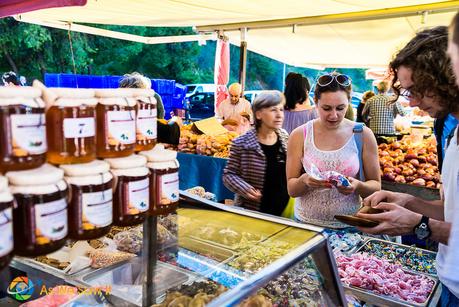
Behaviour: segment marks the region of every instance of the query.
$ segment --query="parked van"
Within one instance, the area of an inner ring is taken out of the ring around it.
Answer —
[[[187,98],[195,94],[200,93],[215,93],[216,89],[216,88],[215,84],[188,84],[187,87],[187,91],[186,96]]]

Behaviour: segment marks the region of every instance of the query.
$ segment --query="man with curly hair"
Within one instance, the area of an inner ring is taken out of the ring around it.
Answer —
[[[371,228],[359,228],[368,233],[378,234],[401,235],[415,233],[418,239],[424,240],[430,238],[440,243],[436,265],[438,276],[442,284],[442,295],[438,306],[459,306],[459,168],[459,151],[457,131],[446,151],[442,172],[442,177],[444,196],[442,200],[428,201],[406,194],[386,191],[376,192],[364,200],[364,205],[383,210],[383,213],[373,214],[358,214],[358,216],[379,222],[378,226]],[[444,27],[438,27],[420,32],[399,52],[389,66],[394,74],[392,86],[396,95],[403,95],[409,99],[411,106],[417,106],[436,118],[444,118],[448,113],[459,119],[459,89],[447,51],[453,60],[454,70],[459,73],[459,18],[457,14],[451,27],[452,35],[448,43],[448,29]]]
[[[434,129],[435,134],[437,141],[437,148],[439,168],[441,170],[443,160],[444,152],[451,137],[454,129],[458,123],[457,119],[451,114],[459,109],[459,89],[454,85],[455,79],[450,64],[450,59],[445,54],[448,42],[448,27],[440,26],[420,32],[396,56],[390,64],[390,69],[394,76],[392,83],[392,87],[397,98],[401,95],[408,99],[411,107],[418,107],[422,110],[427,112],[430,116],[436,119]]]

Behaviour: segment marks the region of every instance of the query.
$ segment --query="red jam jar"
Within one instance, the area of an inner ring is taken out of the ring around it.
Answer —
[[[146,158],[139,155],[132,155],[128,157],[108,159],[104,160],[110,164],[111,172],[114,177],[113,218],[113,224],[117,226],[133,226],[143,222],[150,207],[150,173],[146,165]]]
[[[0,243],[0,271],[7,266],[11,260],[13,255],[13,249],[14,245],[13,238],[13,217],[12,213],[14,205],[14,201],[12,196],[8,189],[8,182],[6,178],[0,175]]]
[[[14,251],[16,255],[31,257],[48,254],[57,250],[64,246],[68,231],[67,216],[67,185],[63,179],[63,170],[44,163],[41,167],[32,170],[8,172],[5,176],[9,179],[10,188],[17,205],[13,210],[13,215]]]
[[[0,174],[9,171],[24,170],[38,167],[45,163],[47,147],[46,132],[45,104],[41,98],[41,90],[30,87],[0,87]]]
[[[96,118],[97,132],[96,139],[97,147],[97,158],[110,158],[125,157],[134,153],[134,149],[136,145],[136,101],[132,96],[132,89],[102,89],[96,90],[95,94],[98,99],[98,103],[96,107],[97,119]]]
[[[88,240],[98,238],[107,234],[110,230],[113,220],[113,192],[112,188],[113,180],[113,176],[109,171],[110,167],[108,163],[100,160],[96,160],[89,163],[61,165],[60,168],[64,170],[65,176],[65,180],[69,187],[69,200],[68,217],[69,233],[68,238],[76,240]]]
[[[155,146],[157,137],[157,103],[154,97],[154,91],[145,89],[133,89],[133,95],[137,101],[136,108],[136,145],[135,152],[151,150]]]
[[[166,215],[173,212],[177,209],[179,200],[179,163],[177,159],[177,152],[170,150],[166,150],[162,144],[157,144],[153,150],[141,152],[140,154],[145,156],[148,160],[147,167],[149,168],[151,175],[151,188],[152,190],[150,202],[151,206],[149,213],[153,215]]]

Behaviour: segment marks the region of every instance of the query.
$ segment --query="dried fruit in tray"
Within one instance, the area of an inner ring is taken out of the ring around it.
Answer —
[[[279,241],[266,241],[244,252],[242,255],[228,263],[231,266],[241,271],[249,273],[254,273],[265,267],[286,254],[295,247],[293,244],[285,242]]]

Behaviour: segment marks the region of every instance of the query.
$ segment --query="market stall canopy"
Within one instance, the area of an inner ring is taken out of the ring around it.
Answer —
[[[293,0],[289,1],[267,0],[183,0],[179,1],[145,0],[132,1],[120,0],[88,0],[84,7],[71,7],[47,9],[26,13],[15,17],[20,20],[42,24],[47,23],[58,23],[70,25],[74,23],[109,24],[139,26],[154,26],[158,27],[193,26],[200,32],[207,33],[221,30],[229,37],[231,43],[239,44],[240,40],[239,28],[248,28],[246,39],[250,50],[295,66],[324,67],[381,67],[386,66],[393,53],[410,39],[418,29],[438,25],[448,25],[454,15],[459,8],[459,1],[380,0],[321,0]]]
[[[7,16],[41,9],[57,7],[72,6],[82,6],[86,4],[88,0],[2,0],[0,3],[0,18]]]

